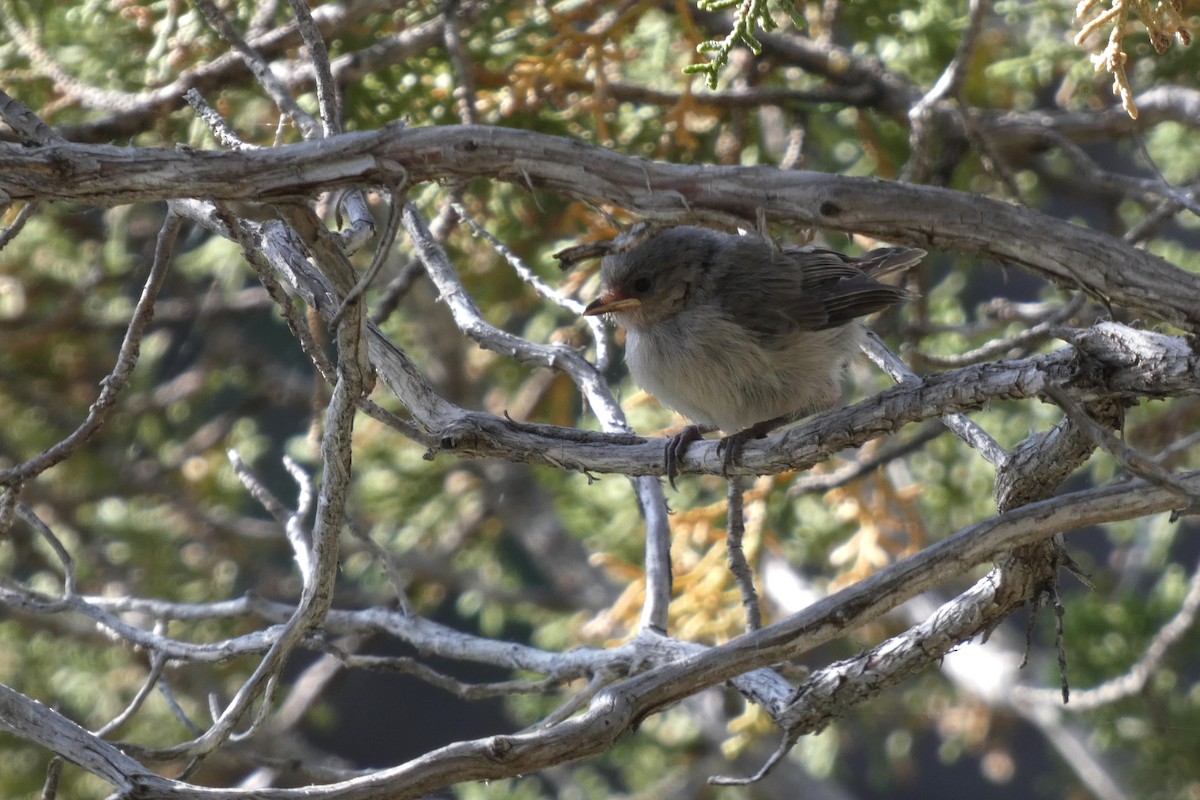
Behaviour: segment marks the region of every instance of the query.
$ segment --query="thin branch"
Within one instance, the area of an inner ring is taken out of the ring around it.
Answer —
[[[331,136],[343,132],[343,127],[337,89],[332,75],[329,56],[324,39],[313,18],[307,4],[302,0],[288,0],[307,49],[307,61],[311,64],[316,80],[318,102],[324,136]]]
[[[595,367],[569,348],[536,344],[495,328],[485,321],[478,309],[462,287],[444,251],[433,237],[414,207],[406,204],[403,214],[404,224],[431,279],[437,287],[462,331],[484,347],[500,352],[516,360],[563,370],[581,390],[606,431],[629,433],[623,413]],[[636,493],[647,525],[646,569],[648,585],[641,623],[643,628],[665,630],[670,592],[669,533],[666,521],[666,503],[659,484],[634,480]]]
[[[0,230],[0,250],[4,249],[21,231],[29,220],[40,210],[40,204],[36,201],[29,201],[24,204],[11,224]]]
[[[253,473],[245,463],[237,451],[231,448],[225,453],[239,481],[253,499],[269,513],[281,527],[286,529],[292,517],[291,513],[259,479]]]
[[[991,464],[998,467],[1007,461],[1008,455],[993,437],[963,414],[951,413],[941,415],[943,423],[962,440],[979,452],[982,457]],[[903,384],[919,380],[916,375],[906,364],[887,348],[874,332],[869,331],[864,348],[870,358],[898,383]]]
[[[918,431],[908,439],[889,439],[867,458],[861,456],[830,472],[818,473],[810,471],[798,476],[788,488],[788,495],[792,497],[812,493],[823,493],[849,484],[885,465],[914,451],[947,432],[946,426],[938,420],[923,423]]]
[[[142,685],[125,709],[107,723],[93,732],[95,736],[103,738],[108,736],[127,722],[141,707],[159,683],[166,665],[167,660],[159,654],[152,654],[150,669]],[[159,623],[156,627],[156,633],[161,634],[166,632],[166,623]]]
[[[70,435],[36,456],[20,464],[0,471],[0,486],[13,486],[30,480],[69,457],[93,435],[105,422],[121,391],[125,388],[139,358],[142,339],[154,313],[154,304],[162,287],[173,255],[175,242],[183,219],[169,210],[158,235],[153,262],[111,372],[102,380],[100,394],[89,409],[87,417]]]
[[[948,356],[934,356],[924,352],[914,354],[923,364],[940,369],[951,369],[987,361],[1004,356],[1014,349],[1027,347],[1052,337],[1056,331],[1069,321],[1087,303],[1087,297],[1082,294],[1075,294],[1069,301],[1051,315],[1011,336],[991,340],[979,347],[959,354]]]
[[[1051,383],[1044,387],[1045,394],[1065,411],[1079,428],[1092,438],[1096,445],[1109,453],[1129,472],[1173,492],[1184,504],[1185,511],[1195,510],[1200,498],[1178,481],[1177,477],[1152,459],[1122,441],[1091,417],[1086,410],[1060,387]]]
[[[43,613],[52,613],[67,608],[77,596],[77,581],[73,559],[61,541],[33,509],[23,502],[17,502],[15,510],[18,516],[46,542],[60,562],[63,570],[63,589],[62,598],[56,602],[52,601],[43,605],[38,609]]]
[[[958,100],[971,58],[978,43],[983,21],[992,6],[990,0],[970,0],[967,26],[960,39],[954,56],[936,82],[924,96],[912,106],[908,113],[910,125],[910,159],[904,170],[904,180],[920,183],[928,181],[930,152],[935,142],[934,133],[946,134],[945,130],[935,130],[933,108],[947,99]],[[956,101],[953,113],[960,118],[959,125],[965,129],[965,120]]]
[[[186,100],[196,113],[199,118],[206,124],[216,140],[222,146],[234,151],[240,151],[252,149],[259,149],[257,145],[244,142],[216,109],[212,107],[196,89],[189,89],[185,96]]]
[[[365,669],[378,672],[410,675],[465,700],[474,700],[544,692],[562,684],[564,680],[554,677],[538,680],[514,680],[485,683],[467,683],[444,674],[410,657],[394,657],[359,655],[339,655],[338,659],[347,667]]]
[[[1122,675],[1089,689],[1075,690],[1068,709],[1076,712],[1093,710],[1142,693],[1153,677],[1159,673],[1164,659],[1185,634],[1192,629],[1200,612],[1200,565],[1196,566],[1190,578],[1180,607],[1173,616],[1152,638],[1141,658]],[[1058,706],[1058,691],[1025,686],[1014,687],[1014,697],[1019,701],[1041,704],[1052,702]]]
[[[321,138],[321,126],[306,112],[301,108],[287,88],[274,74],[266,61],[247,41],[212,0],[196,0],[195,5],[215,31],[235,50],[263,88],[282,112],[293,120],[306,140]]]
[[[298,498],[295,510],[290,510],[279,501],[252,472],[235,450],[229,449],[227,456],[239,480],[247,491],[263,508],[269,512],[284,531],[291,546],[300,574],[305,581],[312,578],[312,566],[310,556],[311,542],[303,522],[312,508],[313,490],[311,479],[294,460],[287,456],[283,457],[283,465],[298,486]]]
[[[533,289],[538,296],[580,318],[587,326],[592,336],[596,350],[596,367],[601,371],[607,370],[611,359],[611,355],[603,319],[595,316],[582,316],[586,304],[573,298],[566,296],[542,280],[520,257],[473,218],[461,203],[456,202],[450,204],[461,220],[466,222],[475,234],[485,240],[513,269],[520,278]]]
[[[753,572],[747,561],[743,547],[743,540],[745,529],[744,507],[745,485],[744,479],[739,476],[733,476],[728,480],[727,503],[727,522],[726,543],[729,568],[739,589],[742,605],[746,614],[745,629],[751,632],[762,627],[762,616],[758,598],[754,585]]]

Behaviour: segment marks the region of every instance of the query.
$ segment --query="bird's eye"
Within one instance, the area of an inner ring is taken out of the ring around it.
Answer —
[[[637,292],[644,292],[649,290],[652,284],[651,279],[644,277],[634,280],[633,287]]]

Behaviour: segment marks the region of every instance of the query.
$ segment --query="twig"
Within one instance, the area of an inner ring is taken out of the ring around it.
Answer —
[[[269,513],[282,528],[287,528],[293,515],[251,471],[236,450],[231,448],[227,452],[227,457],[239,481],[253,499]]]
[[[588,327],[596,347],[596,367],[601,371],[606,371],[610,363],[611,356],[603,320],[595,316],[583,317],[584,303],[564,295],[541,279],[517,254],[494,236],[467,212],[461,202],[453,202],[451,206],[461,219],[467,223],[475,234],[487,241],[492,247],[513,269],[520,278],[533,289],[536,294],[582,319]]]
[[[910,125],[910,159],[904,170],[904,180],[921,183],[927,180],[934,131],[932,125],[933,109],[946,98],[957,100],[966,76],[972,54],[978,42],[983,20],[990,11],[991,0],[970,0],[967,27],[959,40],[955,54],[938,79],[926,94],[912,106],[908,114]],[[955,112],[964,128],[964,116],[956,103]]]
[[[427,272],[449,307],[460,330],[484,347],[500,352],[513,359],[562,370],[572,379],[584,394],[604,429],[609,432],[630,433],[623,412],[594,366],[569,348],[536,344],[498,329],[486,322],[459,282],[447,257],[413,206],[405,205],[403,212],[403,222]],[[669,531],[666,521],[666,502],[660,486],[655,480],[633,479],[637,497],[647,524],[646,566],[648,586],[641,622],[644,629],[665,630],[670,592]]]
[[[1076,712],[1093,710],[1142,693],[1152,678],[1160,672],[1160,665],[1169,652],[1194,625],[1200,609],[1200,563],[1193,571],[1180,607],[1168,622],[1152,638],[1141,658],[1122,675],[1089,689],[1075,690],[1069,709]],[[1057,693],[1052,690],[1022,686],[1013,689],[1015,699],[1042,704],[1053,702],[1057,705]]]
[[[746,631],[753,631],[762,627],[762,617],[752,571],[747,561],[743,547],[743,540],[745,529],[744,506],[745,487],[744,480],[739,476],[731,476],[728,481],[727,502],[727,527],[726,540],[729,569],[737,584],[746,616]]]
[[[0,486],[12,486],[28,481],[69,457],[103,425],[117,398],[126,385],[139,359],[142,339],[154,313],[154,304],[162,287],[173,255],[175,242],[183,220],[169,210],[158,235],[153,262],[141,295],[135,308],[112,370],[101,382],[101,391],[89,409],[87,416],[77,429],[65,438],[36,456],[8,469],[0,470]]]
[[[322,127],[306,112],[299,105],[283,83],[277,78],[266,61],[246,40],[230,22],[212,0],[196,0],[196,6],[215,31],[237,52],[258,82],[281,110],[295,122],[306,140],[321,138]]]
[[[991,464],[998,467],[1006,461],[1008,455],[993,437],[964,415],[959,413],[950,413],[941,415],[942,422],[962,440],[978,451],[983,458]],[[915,373],[886,346],[873,331],[868,330],[868,336],[863,347],[869,358],[892,377],[899,385],[919,380]]]
[[[337,90],[332,74],[329,56],[324,39],[316,25],[307,4],[302,0],[289,0],[290,6],[308,51],[308,58],[314,73],[321,119],[324,135],[329,136],[341,133],[343,128]]]
[[[718,775],[710,776],[707,782],[711,785],[736,786],[748,786],[763,780],[771,771],[794,747],[802,733],[790,731],[782,735],[780,743],[757,771],[747,776],[736,776]]]
[[[951,369],[991,360],[1003,356],[1013,349],[1027,346],[1044,340],[1054,335],[1055,330],[1064,324],[1086,304],[1087,298],[1086,294],[1078,293],[1051,315],[1010,337],[994,339],[979,347],[960,354],[948,356],[936,356],[923,352],[915,353],[921,362],[940,369]]]
[[[1184,511],[1195,510],[1200,497],[1179,482],[1178,478],[1149,457],[1119,439],[1093,419],[1086,410],[1059,386],[1048,382],[1044,389],[1045,394],[1052,400],[1100,447],[1109,453],[1128,471],[1173,493],[1186,503]]]
[[[43,604],[39,610],[43,613],[53,613],[66,608],[77,598],[77,585],[74,561],[65,547],[52,530],[31,507],[19,501],[16,505],[16,513],[32,529],[45,540],[47,544],[55,554],[63,568],[63,592],[60,601]]]
[[[197,90],[192,88],[185,95],[185,99],[202,121],[206,124],[216,140],[222,146],[234,151],[240,151],[258,149],[258,145],[244,142],[216,109],[211,106]]]
[[[888,463],[909,454],[947,432],[946,426],[938,420],[923,422],[916,434],[907,439],[890,438],[868,457],[860,457],[830,472],[824,473],[806,472],[795,479],[788,488],[788,496],[794,497],[804,494],[825,492],[848,484]]]
[[[159,654],[153,653],[150,659],[150,669],[144,682],[130,702],[124,710],[103,726],[93,731],[94,735],[101,738],[106,737],[126,723],[141,707],[158,684],[167,662],[166,658]],[[156,624],[155,632],[160,635],[166,632],[167,626],[165,622],[160,622]]]
[[[1133,135],[1134,140],[1143,159],[1154,173],[1161,191],[1165,194],[1168,199],[1186,209],[1196,216],[1200,216],[1200,203],[1197,202],[1195,192],[1191,190],[1183,191],[1173,185],[1167,180],[1148,148],[1144,136],[1138,132]]]
[[[28,201],[21,208],[12,224],[0,230],[0,250],[2,250],[18,235],[25,225],[37,212],[40,208],[40,204],[36,201]]]
[[[285,469],[297,484],[297,500],[295,510],[288,515],[284,527],[299,567],[300,574],[306,581],[311,579],[310,549],[314,547],[305,525],[305,520],[312,509],[312,504],[314,497],[313,482],[310,476],[289,456],[284,456],[282,460]]]
[[[429,684],[466,700],[474,700],[542,692],[560,685],[564,680],[553,676],[542,680],[514,680],[483,683],[468,683],[444,674],[413,658],[398,656],[394,657],[344,654],[336,656],[346,667],[366,669],[377,672],[406,674],[413,676]]]

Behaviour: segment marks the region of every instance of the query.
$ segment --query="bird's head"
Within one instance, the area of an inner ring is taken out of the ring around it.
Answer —
[[[706,228],[679,227],[669,229],[627,251],[606,256],[601,263],[602,291],[585,309],[583,314],[588,316],[611,314],[618,323],[627,328],[644,329],[674,316],[690,306],[709,283],[713,255],[718,243]]]

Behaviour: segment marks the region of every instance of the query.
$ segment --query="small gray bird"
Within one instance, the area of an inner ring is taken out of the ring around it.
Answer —
[[[857,353],[865,331],[858,318],[887,308],[911,296],[907,290],[876,281],[881,276],[906,270],[919,262],[926,251],[910,248],[883,248],[857,258],[819,247],[778,247],[760,237],[735,235],[689,226],[668,229],[624,252],[606,256],[601,263],[602,293],[585,308],[584,315],[608,314],[627,330],[626,360],[637,384],[696,423],[668,440],[665,452],[666,473],[673,487],[679,463],[690,444],[716,428],[728,434],[721,444],[724,473],[736,461],[746,441],[763,436],[775,427],[833,407],[839,399],[842,375]]]

